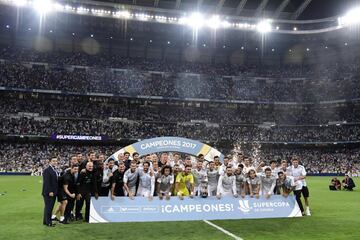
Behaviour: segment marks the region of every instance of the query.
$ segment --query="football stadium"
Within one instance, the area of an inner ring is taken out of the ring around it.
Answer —
[[[360,239],[359,195],[360,159],[360,0],[319,0],[0,0],[0,239],[189,239],[281,240],[320,239],[328,240]]]

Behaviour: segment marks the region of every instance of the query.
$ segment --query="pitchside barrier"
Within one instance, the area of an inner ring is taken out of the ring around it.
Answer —
[[[284,197],[275,195],[268,199],[262,196],[258,199],[247,196],[244,198],[224,197],[219,200],[215,197],[210,197],[206,198],[196,197],[192,199],[187,197],[182,201],[177,197],[173,197],[169,200],[161,200],[156,196],[152,201],[143,197],[137,197],[133,200],[127,197],[118,197],[112,200],[108,197],[99,197],[96,201],[95,197],[91,199],[90,214],[90,223],[125,222],[142,222],[165,221],[209,220],[242,219],[277,218],[296,217],[301,217],[302,215],[294,196]]]

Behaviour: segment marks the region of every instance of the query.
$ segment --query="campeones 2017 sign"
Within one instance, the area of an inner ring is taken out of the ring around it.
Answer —
[[[181,200],[176,197],[172,197],[170,201],[164,200],[159,200],[156,196],[151,202],[147,198],[137,197],[133,200],[126,197],[118,197],[113,201],[107,197],[101,197],[97,200],[91,198],[90,215],[90,223],[125,222],[171,221],[200,220],[244,219],[269,218],[302,217],[301,212],[293,195],[286,198],[279,196],[272,196],[269,200],[262,196],[259,199],[247,197],[243,198],[225,197],[219,200],[214,197],[203,198],[197,197],[192,199],[188,198]]]
[[[206,160],[213,161],[213,156],[219,156],[221,161],[223,160],[223,154],[214,148],[206,144],[193,140],[185,138],[175,137],[157,137],[159,138],[154,138],[143,140],[125,147],[116,152],[109,158],[113,158],[117,160],[117,156],[121,153],[128,152],[132,155],[132,153],[136,152],[143,156],[149,154],[160,152],[179,152],[184,153],[195,156],[202,154],[204,155]]]

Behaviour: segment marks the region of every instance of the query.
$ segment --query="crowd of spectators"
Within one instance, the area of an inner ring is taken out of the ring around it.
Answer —
[[[161,136],[177,136],[214,142],[225,141],[232,141],[251,142],[255,141],[272,142],[320,142],[359,141],[360,131],[360,125],[343,125],[339,126],[333,125],[325,127],[313,126],[284,126],[264,127],[253,125],[228,125],[224,124],[216,125],[209,125],[201,123],[188,124],[180,122],[172,123],[145,122],[139,121],[119,121],[91,119],[77,119],[22,117],[0,117],[0,134],[7,135],[32,135],[49,137],[53,134],[61,134],[101,136],[105,136],[116,139],[119,138],[140,139]]]
[[[267,163],[271,160],[275,160],[280,164],[281,160],[287,160],[289,163],[294,156],[298,156],[301,163],[305,166],[308,173],[317,174],[321,173],[344,174],[350,174],[354,176],[360,172],[360,149],[348,149],[344,148],[336,149],[297,149],[275,148],[259,148],[255,150],[254,147],[248,146],[241,149],[241,153],[251,157],[256,162],[263,161]],[[33,174],[40,174],[44,165],[46,166],[49,156],[58,156],[59,162],[62,166],[67,165],[71,157],[75,154],[81,153],[85,156],[89,151],[94,151],[98,154],[104,154],[107,158],[122,147],[113,145],[107,146],[89,146],[67,145],[46,144],[34,143],[23,144],[7,143],[0,144],[0,172],[30,172]],[[235,157],[238,153],[231,149],[222,149],[225,154],[230,153]],[[255,151],[258,154],[254,155]]]
[[[7,115],[15,115],[23,113],[32,113],[39,116],[52,117],[82,118],[93,119],[101,119],[105,120],[111,117],[120,118],[125,118],[136,121],[157,122],[188,122],[192,120],[200,120],[212,123],[231,124],[260,124],[266,122],[272,122],[276,124],[299,125],[325,125],[331,122],[335,122],[360,123],[360,104],[320,105],[310,105],[290,107],[288,106],[276,106],[266,107],[253,104],[234,108],[234,105],[221,105],[198,107],[194,106],[172,105],[165,104],[157,105],[145,105],[141,103],[130,104],[125,101],[109,101],[109,98],[98,97],[94,99],[90,99],[85,97],[61,97],[60,99],[47,97],[32,97],[28,95],[19,97],[19,94],[4,94],[0,99],[2,103],[0,106],[0,113],[2,116]]]
[[[0,53],[0,87],[8,87],[28,89],[60,90],[76,93],[111,93],[129,96],[152,96],[190,98],[202,98],[224,100],[244,100],[274,102],[308,102],[360,98],[359,61],[312,66],[270,66],[197,63],[176,63],[120,57],[113,55],[89,55],[81,53],[41,53],[30,50],[5,48]],[[100,135],[112,138],[142,139],[161,136],[177,136],[206,141],[216,144],[223,141],[248,143],[257,142],[322,142],[359,141],[360,131],[360,109],[355,103],[324,107],[315,107],[311,104],[295,108],[283,106],[275,109],[271,107],[221,107],[150,106],[139,104],[130,104],[99,97],[95,100],[83,97],[62,97],[51,100],[37,96],[30,98],[23,95],[11,96],[3,90],[0,100],[0,135],[5,136],[13,135],[26,136],[31,135],[48,137],[53,134],[86,135]],[[85,153],[91,150],[110,156],[119,146],[108,146],[98,147],[45,144],[22,144],[0,143],[0,171],[21,171],[39,173],[50,155],[57,154],[60,158],[60,164],[67,162],[71,154],[79,152]],[[259,160],[290,160],[293,155],[297,155],[310,173],[344,173],[350,171],[359,171],[359,149],[349,150],[309,150],[299,149],[293,150],[273,148],[261,150],[255,157]],[[249,156],[254,154],[253,149],[244,150]]]
[[[92,92],[134,96],[140,95],[176,98],[200,98],[224,100],[239,100],[269,102],[308,102],[360,98],[360,92],[358,60],[349,63],[309,66],[275,66],[241,65],[179,62],[175,63],[131,58],[123,58],[111,55],[88,55],[80,53],[62,53],[58,52],[46,53],[40,53],[28,50],[13,50],[5,48],[0,54],[0,59],[7,59],[0,64],[0,86],[30,89],[39,89],[58,90],[81,93]],[[46,65],[37,64],[33,62],[42,62]],[[69,68],[68,63],[74,66]]]

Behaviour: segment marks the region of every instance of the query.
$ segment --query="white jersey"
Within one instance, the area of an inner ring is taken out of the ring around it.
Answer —
[[[208,169],[207,172],[208,186],[213,187],[215,187],[216,189],[218,182],[219,174],[217,170],[215,169],[212,170]]]
[[[261,181],[259,177],[257,175],[256,177],[252,179],[253,178],[247,178],[247,182],[251,188],[253,194],[256,194],[257,193],[256,189],[257,191],[257,187],[261,185]]]
[[[205,169],[197,170],[199,169],[194,169],[193,168],[192,173],[194,177],[194,186],[197,187],[199,186],[201,182],[207,182],[207,171]]]
[[[306,176],[306,174],[307,174],[304,166],[300,165],[297,165],[299,166],[295,168],[293,165],[291,168],[292,177],[294,177],[295,182],[296,186],[295,190],[301,190],[303,186],[307,186],[306,183],[305,179],[299,180],[297,179],[302,176]]]
[[[149,197],[154,195],[155,183],[155,176],[150,176],[150,170],[147,171],[149,172],[146,172],[142,170],[139,171],[139,185],[138,189],[137,196]]]
[[[235,174],[236,182],[237,192],[240,196],[241,192],[242,189],[241,186],[246,183],[246,179],[244,175],[242,174]]]
[[[270,177],[262,176],[260,176],[261,182],[261,193],[264,194],[274,194],[274,189],[276,185],[276,176],[275,178],[272,174]]]
[[[211,170],[209,169],[207,170],[208,188],[208,196],[215,196],[217,191],[217,187],[218,183],[219,175],[218,171],[215,169]]]
[[[158,185],[159,183],[159,190],[161,194],[171,194],[172,187],[174,183],[174,176],[172,175],[167,175],[169,176],[161,175],[157,180]]]
[[[219,178],[217,189],[217,194],[221,194],[223,196],[233,196],[233,194],[237,194],[236,183],[236,179],[234,175],[229,176],[226,174],[222,175]]]
[[[124,175],[124,183],[128,183],[127,184],[129,188],[133,188],[136,187],[137,179],[139,175],[139,170],[137,169],[133,172],[132,173],[131,169],[130,169],[126,170],[126,171]]]
[[[201,194],[201,184],[203,183],[207,183],[207,173],[205,169],[197,170],[199,169],[193,169],[192,172],[194,179],[194,192],[196,196],[202,195]]]
[[[280,194],[284,191],[284,189],[288,191],[293,189],[296,185],[293,177],[291,176],[285,176],[287,177],[283,180],[277,179],[276,182],[277,193]]]

